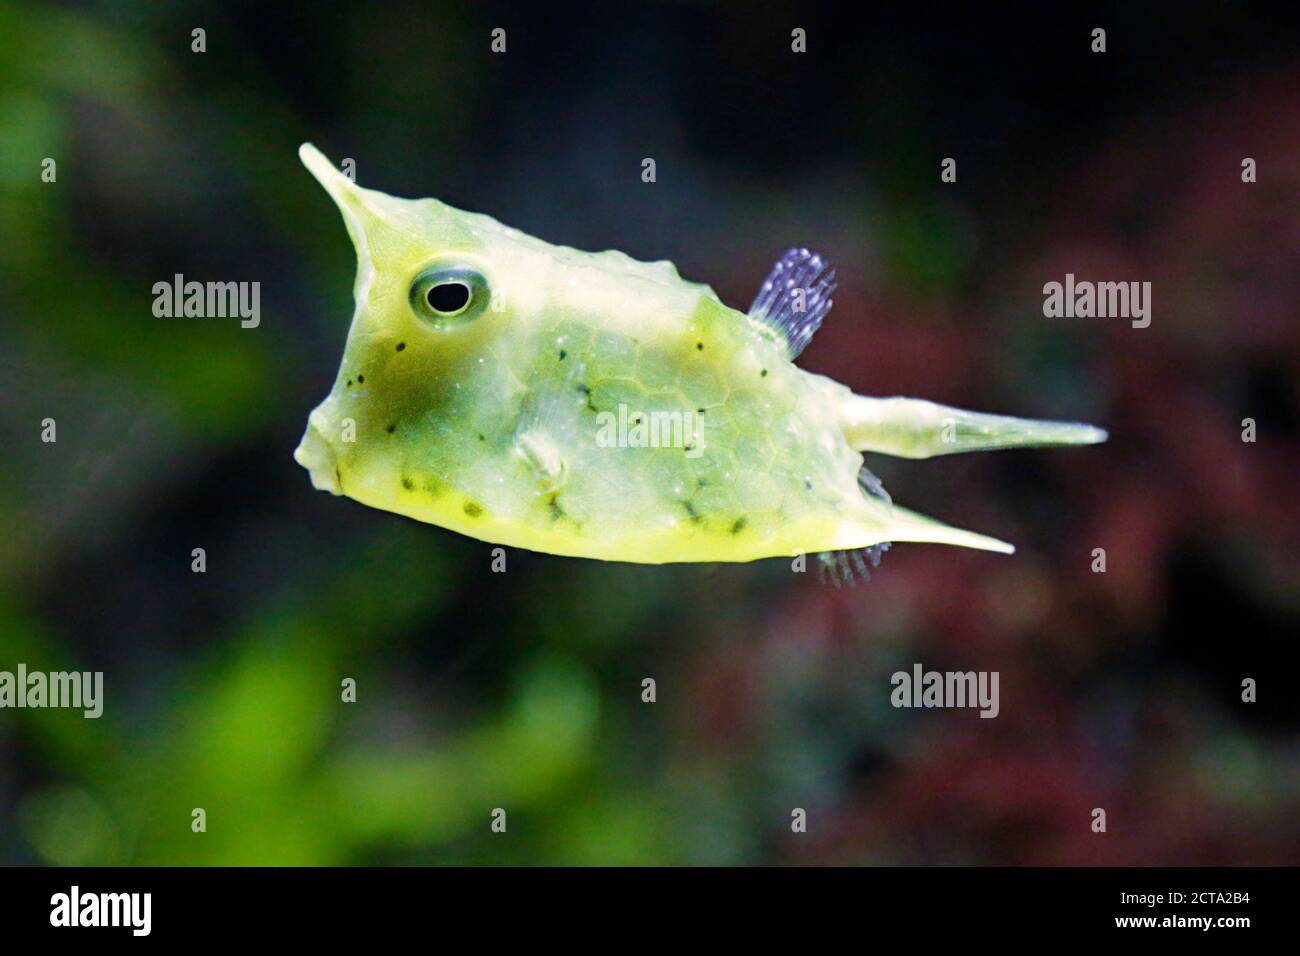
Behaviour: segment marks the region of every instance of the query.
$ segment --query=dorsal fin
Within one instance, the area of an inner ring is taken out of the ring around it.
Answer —
[[[776,263],[763,284],[748,313],[751,318],[765,325],[786,342],[790,359],[797,357],[808,344],[833,304],[830,297],[835,288],[835,272],[822,257],[805,248],[789,249]]]

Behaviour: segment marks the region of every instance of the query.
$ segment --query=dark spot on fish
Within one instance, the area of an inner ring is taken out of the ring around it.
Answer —
[[[352,379],[348,379],[346,383],[346,387],[351,387],[353,383]]]
[[[483,514],[484,510],[482,506],[471,500],[467,500],[463,506],[463,510],[466,515],[472,518],[478,518]]]
[[[761,377],[765,377],[769,374],[767,369],[762,369],[760,375],[761,373]]]
[[[747,518],[742,516],[742,517],[737,518],[730,528],[730,533],[733,535],[739,534],[747,525]]]
[[[558,493],[552,493],[548,498],[548,504],[551,521],[557,521],[565,517],[565,513],[562,507],[558,503]]]
[[[692,524],[699,525],[703,523],[705,519],[704,516],[697,512],[692,503],[688,500],[681,502],[689,517]]]
[[[479,441],[483,442],[487,441],[485,437],[482,433],[478,433],[477,437]]]
[[[395,349],[398,353],[402,351],[406,348],[406,342],[400,342],[396,344]]]
[[[410,491],[414,489],[414,483],[411,478],[404,476],[401,480],[402,487],[406,490]]]
[[[358,375],[357,380],[358,384],[364,384],[365,380],[364,374],[360,374],[362,375]]]
[[[700,409],[697,409],[697,413],[702,415],[706,413],[706,409],[702,408],[698,408]]]
[[[698,342],[697,341],[696,349],[702,351],[704,348],[704,344],[702,341]]]
[[[559,360],[562,361],[567,358],[567,351],[562,349],[559,352]]]
[[[599,410],[594,404],[591,398],[592,393],[590,387],[580,383],[575,388],[586,397],[586,407],[593,412],[599,412]]]
[[[390,423],[386,428],[386,432],[389,434],[393,434],[396,428],[396,424]]]
[[[808,478],[804,478],[804,484],[805,490],[811,491],[813,486],[811,480]]]

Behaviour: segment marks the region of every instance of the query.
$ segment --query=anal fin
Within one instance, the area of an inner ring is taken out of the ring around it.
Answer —
[[[890,542],[884,542],[868,547],[838,551],[822,552],[817,555],[821,579],[838,589],[846,584],[852,586],[860,581],[864,583],[870,580],[869,564],[871,569],[878,568],[884,552],[890,548]]]

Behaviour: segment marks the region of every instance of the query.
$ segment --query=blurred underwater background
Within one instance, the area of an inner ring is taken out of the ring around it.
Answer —
[[[804,3],[501,4],[0,3],[0,668],[104,671],[104,716],[54,709],[0,710],[0,864],[1300,864],[1300,491],[1300,13],[1283,4],[1093,5],[1091,12],[841,8]],[[482,212],[552,242],[667,260],[742,310],[786,247],[812,246],[838,267],[836,305],[799,364],[872,395],[910,395],[983,411],[1095,422],[1111,431],[1108,445],[907,460],[867,457],[898,503],[1018,545],[1013,557],[920,545],[896,545],[867,584],[836,591],[781,559],[741,565],[636,567],[509,551],[507,573],[492,573],[490,545],[315,491],[290,454],[338,365],[352,308],[353,253],[337,211],[295,155],[302,140],[355,163],[360,184]],[[929,669],[999,671],[1002,713],[892,708],[890,674],[919,662]],[[1153,282],[1153,321],[1044,317],[1042,285],[1065,277]],[[155,318],[152,285],[174,276],[261,282],[262,320]],[[507,834],[488,829],[495,807],[509,811]],[[1092,28],[1107,29],[1107,53],[1090,52]],[[957,182],[939,181],[943,158],[957,159]],[[807,53],[791,52],[791,29],[807,30]],[[791,832],[792,808],[807,810],[807,833]],[[641,182],[642,158],[656,159],[657,182]],[[342,679],[356,679],[357,702],[340,701]],[[1107,833],[1091,831],[1093,808],[1107,810]],[[1257,161],[1258,182],[1241,181],[1244,157]],[[507,52],[489,50],[495,27],[506,30]]]

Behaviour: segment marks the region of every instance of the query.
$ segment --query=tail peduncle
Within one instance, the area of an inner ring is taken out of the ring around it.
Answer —
[[[898,397],[876,398],[853,395],[842,406],[841,423],[846,439],[855,450],[877,452],[907,458],[924,458],[961,452],[1038,446],[1095,444],[1107,440],[1107,431],[1087,424],[1039,420],[973,412],[941,405],[924,400]]]

